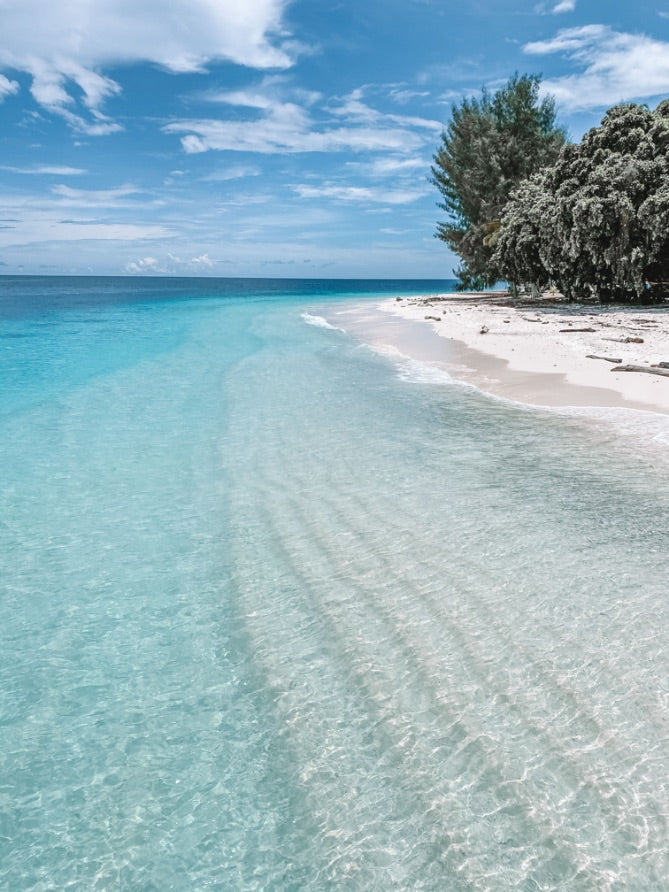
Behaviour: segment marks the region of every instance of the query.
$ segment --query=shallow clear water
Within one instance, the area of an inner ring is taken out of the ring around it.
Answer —
[[[312,324],[333,284],[310,289],[213,284],[10,280],[0,280],[4,303],[0,438],[0,887],[10,889],[470,889],[657,890],[669,888],[669,720],[668,483],[644,456],[621,451],[583,424],[502,404],[447,382],[428,383],[338,331]]]

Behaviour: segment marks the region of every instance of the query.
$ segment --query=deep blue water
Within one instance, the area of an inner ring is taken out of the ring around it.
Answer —
[[[659,890],[669,888],[669,645],[667,481],[645,456],[618,451],[586,427],[493,401],[448,381],[430,383],[339,331],[316,324],[325,307],[387,295],[447,290],[448,283],[2,277],[0,286],[0,887],[10,889]]]

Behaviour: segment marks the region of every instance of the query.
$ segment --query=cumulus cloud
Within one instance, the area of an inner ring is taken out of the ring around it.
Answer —
[[[145,257],[128,263],[125,268],[127,272],[132,274],[151,273],[157,273],[161,271],[159,261],[150,255]]]
[[[215,263],[206,253],[196,257],[191,258],[191,263],[197,267],[203,268],[212,268]]]
[[[41,0],[2,0],[2,34],[0,38],[0,69],[27,72],[32,78],[31,92],[38,103],[52,112],[62,115],[72,127],[89,135],[101,135],[121,129],[101,112],[104,101],[120,92],[120,86],[101,71],[109,66],[149,62],[176,73],[204,71],[209,63],[223,60],[258,69],[286,68],[291,65],[296,45],[290,44],[282,20],[286,0],[255,0],[243,3],[238,0],[170,0],[169,9],[159,0],[149,0],[130,6],[123,0],[84,0],[61,4],[46,4]],[[18,90],[18,84],[0,74],[0,97]]]
[[[217,261],[212,260],[207,253],[196,256],[188,260],[167,251],[167,259],[160,260],[151,255],[129,262],[125,265],[125,271],[134,275],[139,274],[160,275],[174,273],[176,269],[194,267],[200,272],[204,270],[211,269],[216,265]]]
[[[649,99],[669,92],[669,43],[640,34],[618,32],[606,25],[594,24],[585,26],[561,30],[551,39],[529,43],[524,46],[524,52],[531,55],[562,54],[582,70],[575,73],[543,81],[543,89],[555,96],[561,107],[573,111],[604,107],[622,101]]]

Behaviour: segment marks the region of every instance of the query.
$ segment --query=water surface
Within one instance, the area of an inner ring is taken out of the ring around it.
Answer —
[[[666,816],[669,810],[669,608],[667,600],[669,485],[642,451],[623,450],[588,426],[495,401],[446,379],[432,382],[317,321],[322,303],[367,294],[431,291],[427,283],[332,284],[0,279],[3,300],[0,445],[0,722],[0,885],[9,889],[240,889],[659,890],[669,887]]]

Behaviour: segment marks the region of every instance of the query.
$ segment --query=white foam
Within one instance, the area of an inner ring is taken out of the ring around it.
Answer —
[[[392,359],[398,367],[398,377],[402,380],[414,383],[429,384],[438,383],[442,384],[446,383],[451,384],[455,383],[454,378],[443,368],[431,363],[414,359],[404,354],[397,348],[391,345],[383,344],[365,345],[375,353]]]
[[[414,383],[429,384],[435,383],[444,384],[444,383],[453,384],[454,380],[452,376],[444,369],[427,363],[405,358],[400,364],[399,375],[400,379]]]
[[[446,384],[459,390],[475,392],[486,399],[505,404],[518,410],[535,414],[551,414],[582,423],[609,439],[613,436],[621,449],[630,448],[641,450],[649,458],[653,457],[664,462],[669,461],[666,447],[669,443],[669,416],[641,409],[621,407],[573,406],[552,406],[529,404],[504,396],[492,393],[482,387],[458,377],[458,371],[456,367],[450,372],[441,366],[411,358],[392,345],[384,344],[364,344],[368,349],[393,361],[397,368],[398,377],[402,380],[418,384]]]
[[[319,315],[315,315],[305,312],[301,314],[302,318],[307,324],[322,328],[339,331],[343,331],[344,330],[329,323],[325,318]]]

